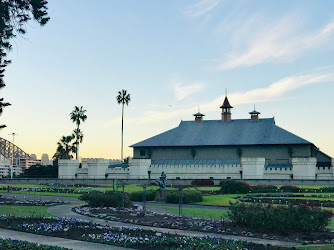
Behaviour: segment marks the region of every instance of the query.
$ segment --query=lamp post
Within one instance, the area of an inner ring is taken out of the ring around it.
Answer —
[[[13,177],[13,168],[14,154],[14,139],[15,135],[18,135],[14,133],[10,134],[7,135],[12,135],[13,136],[12,149],[12,157],[10,169],[11,171],[11,180]]]
[[[122,207],[124,211],[125,205],[125,197],[124,186],[126,185],[122,184]]]
[[[143,209],[145,213],[146,210],[146,186],[143,186]]]
[[[179,187],[179,215],[182,216],[182,211],[183,197],[183,192],[182,194],[183,187]]]

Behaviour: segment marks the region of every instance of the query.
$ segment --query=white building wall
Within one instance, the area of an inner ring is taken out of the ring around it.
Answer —
[[[294,158],[292,159],[293,169],[293,179],[315,179],[315,172],[317,161],[317,159],[315,158]]]
[[[76,172],[79,167],[79,160],[71,160],[59,159],[58,162],[59,170],[58,174],[58,178],[63,179],[75,178],[75,176]]]
[[[241,161],[242,168],[243,174],[243,178],[246,179],[263,179],[264,177],[265,158],[242,158]]]
[[[333,179],[333,165],[331,168],[325,167],[316,168],[316,158],[293,158],[293,167],[279,168],[274,167],[265,169],[265,158],[241,158],[241,164],[219,165],[151,165],[151,159],[130,159],[128,168],[117,167],[111,168],[107,168],[113,163],[109,160],[101,159],[83,159],[80,169],[78,160],[59,160],[59,178],[65,178],[116,179],[150,179],[154,180],[160,177],[162,172],[166,172],[168,179],[224,179],[228,178],[237,179],[241,179],[242,172],[242,179],[292,179],[316,179]]]

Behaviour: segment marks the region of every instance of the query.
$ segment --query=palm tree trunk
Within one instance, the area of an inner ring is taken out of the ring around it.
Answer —
[[[123,163],[123,123],[124,109],[124,103],[122,103],[122,128],[121,143],[121,160]]]
[[[76,160],[78,160],[79,154],[79,141],[78,134],[79,130],[79,126],[78,124],[77,131],[76,138],[77,136],[76,141]]]

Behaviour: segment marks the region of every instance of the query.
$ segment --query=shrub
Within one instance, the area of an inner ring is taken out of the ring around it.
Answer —
[[[319,192],[330,193],[334,193],[334,187],[325,187],[318,189]]]
[[[303,189],[298,188],[297,186],[289,185],[284,185],[286,186],[282,186],[280,189],[281,191],[290,192],[299,192]]]
[[[251,192],[254,193],[272,193],[276,192],[277,188],[276,186],[270,185],[259,185],[255,186],[252,186],[251,188]]]
[[[214,186],[214,181],[210,179],[194,179],[196,180],[192,180],[191,185],[194,186]]]
[[[221,180],[220,184],[219,184],[221,187],[221,193],[226,194],[235,194],[237,193],[244,194],[248,193],[251,189],[251,187],[249,184],[242,182],[235,181],[233,180],[227,179],[225,180]]]
[[[79,198],[80,200],[85,201],[87,202],[89,207],[121,207],[122,205],[122,193],[118,192],[108,191],[104,193],[94,191],[86,194],[82,194]],[[129,198],[127,194],[126,193],[124,199],[125,207],[131,207],[132,203]]]
[[[132,201],[136,201],[143,202],[143,191],[137,191],[139,192],[134,192],[130,193],[130,200]],[[146,201],[152,201],[154,200],[156,195],[156,191],[154,190],[147,190],[146,193]]]
[[[202,192],[194,191],[184,191],[182,192],[183,200],[183,204],[187,204],[192,203],[199,202],[203,201],[203,197],[201,193]],[[166,203],[170,203],[177,204],[179,203],[179,193],[178,191],[174,191],[174,192],[169,193],[166,198]]]
[[[228,215],[232,222],[239,226],[244,226],[252,230],[262,232],[267,232],[283,234],[302,232],[308,232],[324,230],[333,214],[331,211],[323,210],[317,207],[309,207],[304,204],[296,206],[279,206],[275,207],[271,205],[265,206],[258,204],[247,205],[244,203],[231,203],[230,210]]]

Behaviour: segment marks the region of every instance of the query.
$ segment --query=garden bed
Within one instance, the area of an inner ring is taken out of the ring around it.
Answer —
[[[259,233],[253,232],[244,227],[240,227],[234,226],[229,220],[217,220],[201,219],[197,218],[166,214],[157,213],[150,211],[145,212],[141,210],[129,209],[105,208],[92,208],[80,206],[73,208],[73,211],[83,215],[101,219],[145,226],[166,228],[184,230],[206,232],[220,234],[225,234],[242,236],[260,238],[264,239],[284,241],[305,244],[327,244],[334,243],[334,233],[330,231],[303,233],[297,233],[286,235],[277,235],[266,233]]]
[[[51,206],[67,204],[69,202],[65,202],[60,200],[29,200],[19,201],[15,199],[7,197],[7,198],[0,196],[0,205],[6,205],[31,206]]]
[[[61,247],[47,245],[43,244],[32,243],[25,241],[15,240],[8,238],[10,239],[4,239],[0,238],[0,249],[13,250],[70,250],[69,248],[65,248]]]
[[[248,196],[241,198],[238,199],[243,202],[260,203],[274,204],[291,205],[298,205],[305,204],[320,207],[334,207],[334,201],[324,198],[316,196],[293,195],[292,195],[290,195],[286,197],[282,196],[276,197],[265,197],[267,196],[260,197],[256,197]]]
[[[154,231],[131,227],[113,227],[97,225],[87,221],[68,218],[53,218],[31,217],[0,216],[0,227],[20,231],[57,237],[94,242],[133,248],[138,249],[226,249],[277,249],[277,247],[270,247],[236,240],[227,240],[219,238],[199,237],[191,237],[166,234]]]

